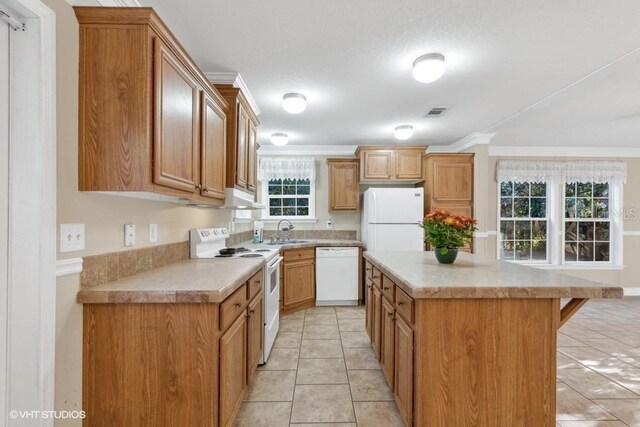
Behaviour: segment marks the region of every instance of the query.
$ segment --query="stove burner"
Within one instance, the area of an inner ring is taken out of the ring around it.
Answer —
[[[249,252],[250,250],[246,248],[242,247],[238,248],[236,248],[236,253],[240,253]]]
[[[224,258],[228,258],[233,257],[233,254],[229,253],[225,254],[221,254],[215,255],[215,257]]]
[[[270,252],[273,250],[267,249],[258,249],[254,250],[254,252]]]
[[[240,255],[240,257],[245,258],[252,258],[263,257],[263,255],[261,254],[253,253],[249,253],[251,254]]]

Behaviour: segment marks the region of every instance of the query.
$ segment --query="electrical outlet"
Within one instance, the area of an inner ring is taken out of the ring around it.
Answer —
[[[84,224],[60,224],[60,252],[66,252],[81,251],[85,249],[85,228]]]
[[[328,229],[332,229],[333,227],[333,223],[332,219],[330,219],[326,221],[326,228]]]
[[[124,228],[125,236],[125,246],[130,247],[130,246],[134,246],[136,243],[136,228],[135,224],[125,224]]]
[[[158,225],[156,224],[150,224],[149,227],[149,242],[152,243],[156,243],[158,240]]]

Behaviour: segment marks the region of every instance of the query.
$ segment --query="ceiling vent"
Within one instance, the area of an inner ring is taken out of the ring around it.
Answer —
[[[437,106],[435,107],[434,107],[426,113],[425,118],[434,118],[443,116],[450,108],[451,107],[441,106]]]

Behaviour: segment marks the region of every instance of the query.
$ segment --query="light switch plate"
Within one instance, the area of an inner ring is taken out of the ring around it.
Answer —
[[[158,225],[156,224],[150,224],[149,227],[149,242],[152,243],[156,243],[158,240]]]
[[[130,247],[130,246],[134,246],[136,242],[136,228],[135,224],[125,224],[124,228],[125,238],[125,246]]]
[[[85,228],[84,224],[60,224],[60,252],[68,252],[81,251],[85,249]]]

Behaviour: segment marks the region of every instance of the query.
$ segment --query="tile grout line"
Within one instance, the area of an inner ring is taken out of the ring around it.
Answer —
[[[292,414],[294,405],[295,395],[297,384],[297,379],[299,368],[301,357],[301,353],[302,343],[304,335],[304,327],[306,319],[306,309],[304,309],[302,317],[302,330],[300,334],[300,342],[298,348],[298,359],[295,372],[296,372],[294,379],[293,390],[293,394],[291,400],[291,404],[289,416],[289,426],[292,422]]]

